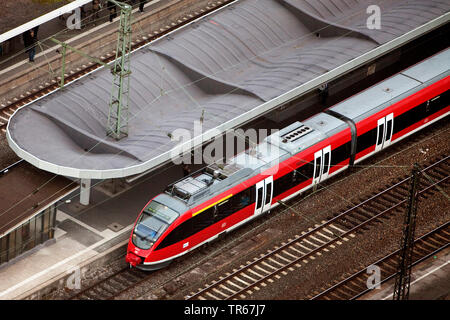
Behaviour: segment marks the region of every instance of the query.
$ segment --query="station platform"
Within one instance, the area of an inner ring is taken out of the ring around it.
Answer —
[[[34,298],[40,298],[43,292],[53,285],[61,287],[60,281],[66,281],[77,269],[84,274],[93,264],[124,256],[131,229],[140,211],[150,199],[163,190],[168,183],[182,177],[182,169],[177,170],[161,168],[158,173],[148,176],[134,182],[132,186],[123,189],[115,194],[110,194],[110,189],[103,184],[95,184],[99,181],[93,181],[93,185],[90,205],[86,206],[79,205],[79,188],[61,200],[57,205],[55,238],[37,247],[5,264],[0,265],[0,299],[4,300]]]

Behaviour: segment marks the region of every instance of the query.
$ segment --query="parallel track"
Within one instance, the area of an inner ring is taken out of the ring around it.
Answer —
[[[278,279],[289,271],[293,271],[328,251],[355,237],[357,233],[366,230],[371,224],[381,222],[382,219],[388,219],[393,215],[404,210],[407,201],[408,189],[410,177],[406,177],[393,185],[341,213],[337,213],[334,217],[317,225],[301,235],[297,235],[288,241],[257,257],[236,269],[196,292],[192,292],[186,299],[191,300],[196,299],[200,300],[213,299],[221,300],[232,299],[244,299],[254,291],[259,290]],[[426,198],[438,188],[448,186],[450,174],[450,156],[446,156],[421,171],[427,175],[421,180],[420,193],[420,198]],[[426,176],[430,177],[433,181],[432,183]]]
[[[132,288],[148,278],[150,276],[148,272],[142,271],[138,269],[126,267],[115,273],[87,288],[86,288],[79,292],[74,296],[69,299],[72,300],[103,300],[112,299],[122,293]]]
[[[167,34],[211,12],[237,0],[218,0],[209,4],[205,8],[198,10],[197,14],[187,16],[159,30],[155,30],[152,34],[141,36],[132,42],[132,50],[137,49]],[[58,90],[59,86],[57,79],[53,79],[51,84],[49,83],[32,93],[28,92],[19,98],[14,98],[15,101],[1,109],[0,110],[0,132],[5,133],[9,120],[15,111],[21,107],[30,103],[54,91]],[[65,83],[68,83],[81,77],[103,66],[97,63],[90,62],[77,69],[78,70],[65,77]],[[108,63],[114,60],[115,56],[114,52],[111,52],[99,58],[103,63]]]
[[[370,291],[367,285],[368,274],[366,268],[363,268],[338,283],[319,293],[312,297],[311,300],[353,300],[358,298]],[[434,255],[438,252],[448,247],[450,243],[450,222],[447,223],[435,229],[421,237],[415,240],[413,254],[413,266]],[[400,250],[397,250],[372,264],[379,267],[381,272],[381,276],[380,285],[394,277],[396,274]]]

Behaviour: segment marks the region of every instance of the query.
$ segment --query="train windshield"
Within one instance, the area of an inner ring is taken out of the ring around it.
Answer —
[[[178,213],[166,206],[153,200],[143,211],[137,223],[132,236],[133,242],[136,246],[142,249],[149,249],[173,221],[178,217]]]

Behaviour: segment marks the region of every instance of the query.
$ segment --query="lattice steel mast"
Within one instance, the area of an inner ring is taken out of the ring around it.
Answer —
[[[419,197],[418,196],[421,171],[417,163],[415,164],[412,172],[409,196],[403,226],[403,231],[398,265],[393,296],[393,300],[408,300],[409,296],[411,273],[411,267],[413,258],[414,240],[417,210]]]
[[[119,32],[114,65],[111,71],[114,77],[109,106],[109,112],[107,126],[107,135],[112,137],[118,140],[128,135],[129,101],[130,77],[131,71],[130,67],[131,37],[132,30],[131,27],[132,7],[127,4],[112,0],[111,1],[120,8],[120,13]]]

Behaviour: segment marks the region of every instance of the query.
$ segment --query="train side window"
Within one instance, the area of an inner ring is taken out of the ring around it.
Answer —
[[[377,133],[378,127],[372,129],[365,133],[357,137],[357,152],[355,153],[358,153],[365,150],[371,146],[373,145],[373,141],[377,139]]]
[[[235,209],[234,208],[233,203],[236,198],[236,196],[222,202],[217,205],[218,212],[216,220],[217,221],[221,220],[229,216],[234,213]]]
[[[312,162],[305,164],[298,169],[297,170],[298,174],[296,179],[297,183],[300,183],[309,179],[313,177],[313,175],[314,167]]]
[[[196,216],[190,219],[193,220],[193,229],[194,227],[193,234],[194,234],[213,224],[214,222],[214,207],[212,207],[200,213]]]
[[[437,96],[431,99],[426,102],[426,112],[428,113],[432,112],[430,113],[436,112],[436,110],[438,110],[442,99],[441,98],[440,100],[441,96]]]
[[[182,223],[169,233],[156,248],[155,250],[163,249],[164,248],[183,240],[192,235],[196,232],[194,225],[195,221],[194,217]]]
[[[279,195],[288,190],[294,185],[293,181],[292,172],[289,172],[283,176],[280,177],[274,181],[273,191],[273,195],[275,196]],[[267,184],[267,188],[272,188],[271,183]],[[269,193],[265,195],[267,199],[268,196],[270,199],[270,193]]]
[[[255,194],[256,187],[257,186],[253,185],[251,187],[246,190],[249,190],[250,200],[250,204],[252,204],[256,201]]]
[[[297,180],[297,174],[298,176],[297,171],[298,170],[293,170],[291,180],[292,178],[291,182],[292,180],[292,185],[295,185]]]
[[[250,188],[248,188],[238,193],[232,197],[230,198],[231,204],[233,211],[232,213],[236,212],[246,207],[251,204]]]

